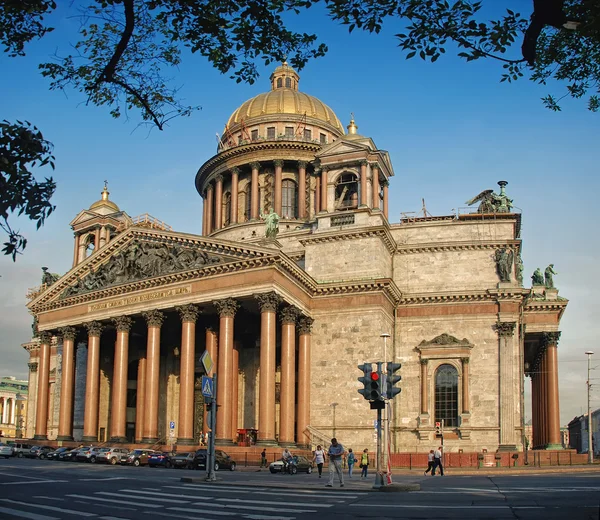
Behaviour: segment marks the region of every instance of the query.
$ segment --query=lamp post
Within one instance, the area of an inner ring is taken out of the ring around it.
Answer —
[[[387,469],[388,465],[387,460],[389,445],[389,415],[387,406],[390,406],[390,401],[386,399],[386,407],[384,410],[383,426],[384,424],[384,439],[383,454],[378,454],[381,458],[381,463],[380,468],[386,468],[384,471],[388,474]],[[382,378],[382,388],[385,393],[387,387],[387,339],[391,337],[389,333],[383,333],[379,336],[383,339],[384,345],[383,368],[384,374]]]
[[[332,427],[332,437],[335,438],[336,436],[336,408],[338,404],[337,402],[334,402],[329,405],[333,408],[332,417],[333,424]]]
[[[593,422],[592,419],[590,403],[590,393],[591,387],[590,380],[591,356],[595,353],[592,351],[587,351],[584,353],[588,356],[587,377],[587,403],[588,425],[588,463],[593,464],[594,459],[592,437]]]

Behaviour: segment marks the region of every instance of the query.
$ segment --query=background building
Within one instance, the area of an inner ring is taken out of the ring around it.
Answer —
[[[14,377],[4,377],[0,379],[0,436],[4,437],[19,438],[25,436],[25,419],[27,412],[28,382],[26,381],[18,380]]]

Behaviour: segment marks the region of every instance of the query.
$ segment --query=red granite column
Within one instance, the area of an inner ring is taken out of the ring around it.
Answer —
[[[216,334],[213,329],[209,327],[210,328],[206,328],[205,337],[205,349],[209,354],[213,362],[213,368],[207,375],[212,377],[214,373],[218,363],[218,350],[217,345],[218,343]],[[204,414],[203,427],[203,433],[208,433],[208,413],[205,408]]]
[[[298,164],[298,219],[306,219],[306,161],[299,161]]]
[[[146,352],[144,351],[138,361],[137,382],[136,408],[135,439],[136,442],[141,443],[143,437],[144,419],[145,394],[146,388]]]
[[[292,446],[294,442],[295,410],[295,377],[296,373],[295,358],[296,353],[295,334],[295,325],[297,317],[299,313],[298,309],[292,306],[288,306],[281,310],[281,316],[282,325],[281,334],[281,357],[280,414],[279,443],[283,446]]]
[[[196,323],[200,310],[196,305],[190,304],[176,308],[182,320],[182,332],[180,366],[179,420],[177,443],[181,445],[194,445],[194,394],[195,372],[195,339]]]
[[[537,374],[535,374],[535,365],[534,365],[530,374],[531,382],[531,391],[532,413],[532,448],[537,448],[538,442],[538,429],[539,429],[537,417],[537,410],[538,406],[537,399]]]
[[[218,444],[223,445],[231,445],[232,413],[232,401],[234,398],[232,391],[232,376],[233,354],[234,328],[234,317],[239,305],[236,300],[230,298],[213,302],[220,317],[219,340],[219,349],[217,373],[218,379],[217,402],[217,425],[215,439]]]
[[[58,330],[63,339],[62,358],[62,369],[60,398],[59,421],[57,441],[69,441],[73,440],[73,414],[74,392],[74,378],[75,372],[74,368],[75,358],[75,354],[74,341],[78,331],[73,327],[65,327]]]
[[[466,414],[470,413],[469,384],[470,380],[469,371],[469,358],[461,358],[462,366],[462,413]]]
[[[103,325],[95,321],[84,324],[88,331],[88,346],[85,401],[84,416],[83,442],[98,442],[98,420],[99,398],[99,379],[100,371],[99,367],[100,347],[100,341]]]
[[[428,404],[428,383],[427,379],[428,359],[421,359],[420,361],[421,375],[420,373],[421,405],[421,414],[424,415],[429,413]]]
[[[254,162],[250,164],[252,169],[251,178],[251,212],[250,216],[251,220],[255,220],[259,218],[259,184],[258,179],[260,167],[260,163]]]
[[[317,175],[315,178],[316,182],[315,191],[315,214],[319,213],[321,211],[320,192],[320,177]]]
[[[324,212],[328,212],[329,210],[328,206],[327,191],[327,187],[328,183],[327,179],[328,175],[328,168],[321,168],[321,180],[320,184],[321,188],[321,193],[320,200],[321,206],[320,210]]]
[[[73,263],[72,267],[76,266],[78,262],[79,252],[79,248],[80,236],[77,232],[74,235],[74,252]]]
[[[544,333],[544,340],[546,344],[547,370],[547,382],[546,393],[548,397],[547,402],[548,426],[548,430],[547,449],[557,450],[562,448],[560,432],[559,398],[558,379],[558,366],[557,345],[560,338],[560,332]]]
[[[34,440],[47,440],[48,407],[49,395],[50,350],[50,346],[52,335],[48,332],[42,332],[39,334],[40,342],[39,359],[38,380],[36,406],[36,423]]]
[[[213,186],[209,185],[206,192],[207,194],[205,201],[207,207],[206,224],[206,235],[212,234],[213,228],[213,224],[214,220],[213,217],[214,213],[214,209],[213,196],[214,198],[213,190]]]
[[[360,164],[360,206],[367,206],[367,162],[363,160]]]
[[[282,213],[282,169],[284,162],[283,160],[274,160],[275,171],[274,194],[274,212],[281,217]]]
[[[127,389],[128,374],[129,344],[129,332],[133,322],[129,316],[121,316],[113,319],[117,332],[115,348],[111,395],[112,400],[111,409],[110,434],[110,441],[118,443],[123,442],[127,442],[126,433]]]
[[[386,219],[389,219],[389,182],[385,179],[382,184],[383,184],[383,212]]]
[[[232,441],[237,444],[238,437],[237,433],[238,425],[239,401],[239,352],[240,346],[239,342],[235,341],[232,353],[232,415]]]
[[[223,220],[223,211],[222,207],[223,199],[223,177],[220,173],[216,177],[216,184],[214,198],[215,196],[215,206],[214,225],[214,229],[218,230],[222,228]]]
[[[547,424],[547,372],[546,353],[544,350],[541,357],[541,375],[540,388],[541,420],[541,434],[542,432],[541,445],[542,449],[547,443],[547,435],[548,431]]]
[[[377,164],[372,164],[372,187],[373,191],[372,195],[373,205],[373,209],[376,210],[380,209],[380,195],[379,172],[379,168]]]
[[[203,206],[202,227],[202,235],[205,236],[208,234],[207,231],[207,219],[208,211],[207,198],[207,194],[205,190],[203,197]]]
[[[143,439],[144,443],[152,444],[158,442],[158,416],[159,394],[160,356],[160,337],[161,327],[164,320],[164,313],[155,310],[142,313],[148,324],[147,340],[146,367],[146,386]]]
[[[239,170],[236,166],[231,169],[231,208],[230,223],[235,225],[238,221],[238,192],[239,174]]]
[[[311,331],[313,319],[309,317],[301,317],[298,321],[298,330],[299,338],[298,345],[298,390],[296,426],[296,441],[299,447],[306,447],[310,446],[310,437],[307,433],[307,429],[310,423],[310,393],[311,361]]]
[[[275,383],[276,361],[276,311],[281,299],[275,292],[260,294],[255,296],[258,302],[261,314],[260,362],[259,407],[258,444],[267,445],[275,445]]]

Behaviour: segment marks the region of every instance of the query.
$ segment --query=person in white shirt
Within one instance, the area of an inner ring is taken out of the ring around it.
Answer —
[[[443,462],[443,448],[441,445],[434,453],[434,466],[432,472],[432,476],[436,475],[435,474],[436,468],[439,467],[440,471],[440,475],[442,476],[444,475]]]
[[[319,478],[322,478],[322,471],[325,459],[325,452],[322,448],[321,445],[317,445],[317,447],[314,453],[313,462],[316,463],[318,470]]]
[[[293,457],[291,453],[287,447],[283,451],[282,455],[283,467],[283,474],[284,472],[289,471],[289,467],[293,462]]]
[[[434,469],[434,450],[430,450],[429,454],[428,455],[428,466],[424,473],[426,475],[431,471]]]

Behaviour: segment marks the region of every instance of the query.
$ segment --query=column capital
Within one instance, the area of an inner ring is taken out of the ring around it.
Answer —
[[[376,162],[372,162],[374,163],[370,163],[371,168],[379,170],[380,168],[379,169],[379,164]]]
[[[228,317],[233,318],[240,306],[236,300],[232,298],[228,298],[221,300],[217,300],[212,302],[215,306],[220,317]]]
[[[323,173],[327,173],[329,171],[329,167],[327,166],[323,166],[320,168],[320,172],[321,174]]]
[[[252,169],[260,170],[261,166],[260,162],[255,161],[250,163],[249,164]]]
[[[233,174],[238,174],[240,173],[240,169],[236,166],[230,168],[230,173]]]
[[[420,360],[420,364],[423,365],[427,365],[429,361],[430,360],[426,358],[426,359],[421,358]]]
[[[201,313],[201,309],[196,305],[192,304],[181,306],[177,306],[176,309],[179,314],[182,322],[196,322],[200,313]]]
[[[298,168],[306,168],[306,167],[308,163],[305,161],[298,161]]]
[[[118,332],[129,332],[133,324],[132,318],[128,316],[121,316],[111,319],[115,325]]]
[[[39,332],[40,344],[46,344],[50,345],[52,337],[52,334],[48,331]]]
[[[516,325],[516,322],[499,322],[493,325],[494,330],[496,331],[499,337],[513,337]]]
[[[555,332],[544,332],[543,335],[543,340],[544,347],[553,346],[558,346],[558,343],[560,339],[561,334],[560,330]]]
[[[367,166],[369,164],[367,160],[363,160],[359,161],[360,166]]]
[[[461,363],[464,365],[468,365],[470,362],[470,358],[466,357],[462,357],[464,358],[461,358]]]
[[[68,327],[63,327],[58,329],[59,333],[63,338],[63,340],[72,341],[74,341],[77,335],[77,329],[74,327],[66,326]]]
[[[273,292],[268,292],[270,293],[256,294],[254,296],[257,301],[261,312],[276,312],[279,305],[282,299],[277,293]]]
[[[147,322],[148,327],[161,327],[165,317],[164,313],[156,310],[153,310],[142,313],[143,316]]]
[[[389,185],[389,180],[387,179],[381,179],[380,181],[380,185],[383,187],[388,187]]]
[[[28,365],[29,370],[34,373],[37,372],[38,368],[38,363],[34,362],[29,362]]]
[[[214,187],[212,183],[209,183],[206,188],[207,195],[210,190],[212,192],[214,189]]]
[[[285,162],[281,159],[275,159],[273,162],[274,166],[277,167],[283,167],[284,163]]]
[[[102,323],[96,321],[92,321],[83,324],[86,329],[87,329],[89,337],[90,336],[95,336],[100,337],[104,326]]]
[[[298,331],[299,335],[311,334],[312,326],[314,322],[313,318],[307,316],[303,316],[299,318],[298,323]]]
[[[215,181],[218,183],[222,183],[224,179],[224,176],[220,173],[218,173],[215,177]]]
[[[295,324],[298,316],[299,316],[300,312],[298,308],[290,305],[284,308],[280,312],[280,319],[283,324]]]

